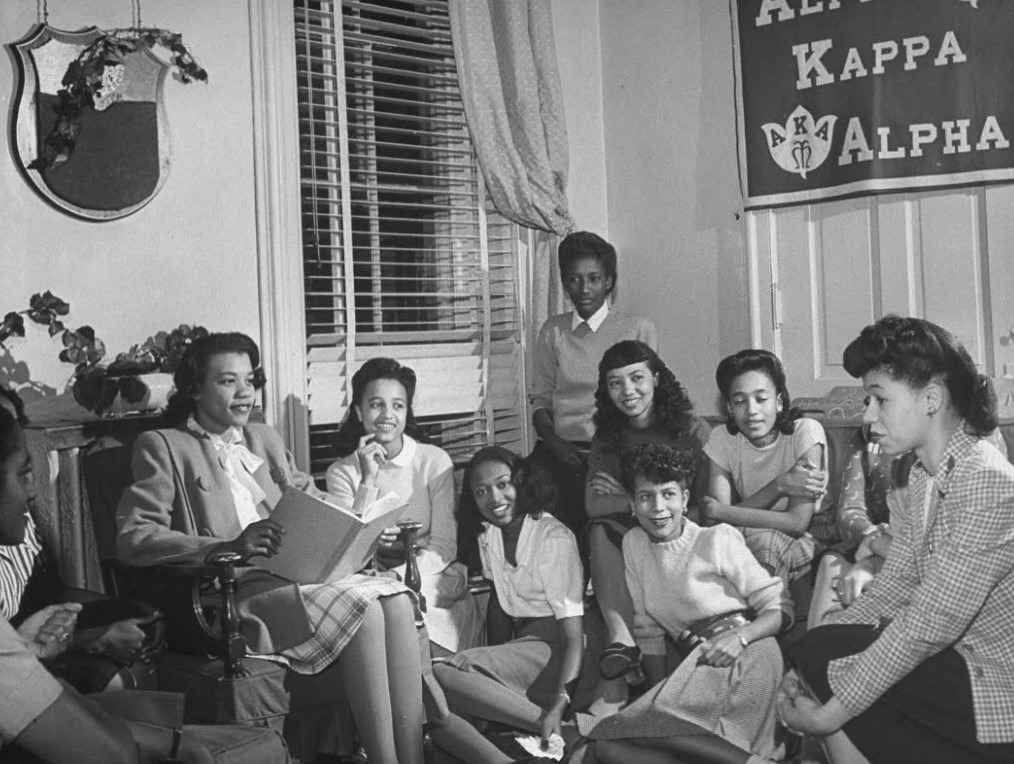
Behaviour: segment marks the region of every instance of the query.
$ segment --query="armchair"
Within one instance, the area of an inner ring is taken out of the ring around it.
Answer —
[[[146,601],[159,608],[166,617],[169,651],[157,662],[157,687],[185,694],[187,722],[208,724],[241,723],[267,725],[282,732],[293,755],[304,761],[314,761],[320,752],[344,754],[352,751],[352,735],[340,733],[355,729],[336,666],[315,675],[301,675],[276,662],[248,656],[235,605],[237,555],[218,554],[211,565],[175,565],[135,568],[120,563],[116,556],[116,509],[121,495],[133,478],[130,467],[133,439],[104,436],[89,447],[82,457],[82,471],[106,592]],[[218,586],[222,595],[218,603],[209,605],[206,590]]]

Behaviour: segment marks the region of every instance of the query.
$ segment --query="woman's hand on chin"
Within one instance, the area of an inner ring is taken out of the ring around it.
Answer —
[[[363,484],[370,485],[374,484],[381,465],[387,460],[387,453],[383,445],[376,442],[374,434],[366,434],[360,438],[359,445],[355,453],[358,459],[363,478]]]

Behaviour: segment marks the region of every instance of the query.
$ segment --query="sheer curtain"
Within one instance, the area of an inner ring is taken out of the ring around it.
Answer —
[[[556,249],[560,238],[573,230],[566,194],[569,150],[549,0],[449,0],[451,31],[465,113],[489,196],[500,215],[535,231],[530,267],[531,283],[528,311],[529,348],[546,317],[565,309],[556,261]]]

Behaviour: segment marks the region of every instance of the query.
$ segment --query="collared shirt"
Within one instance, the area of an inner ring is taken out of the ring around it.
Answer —
[[[479,537],[479,548],[484,577],[493,580],[500,605],[506,614],[515,618],[552,617],[558,619],[583,615],[583,576],[576,539],[571,531],[552,515],[545,513],[539,519],[525,516],[519,537],[515,554],[516,566],[509,563],[506,558],[501,528],[484,523],[484,531]]]
[[[1014,469],[992,445],[968,435],[960,426],[948,443],[936,474],[931,476],[918,460],[912,468],[909,484],[909,499],[900,535],[895,536],[889,558],[868,592],[849,608],[829,618],[829,622],[877,624],[891,618],[878,639],[862,653],[833,661],[827,674],[835,695],[854,716],[863,712],[886,691],[926,659],[949,647],[955,647],[968,667],[974,705],[978,740],[985,744],[1014,742],[1014,597]],[[928,510],[922,512],[928,490]]]
[[[624,313],[620,310],[604,306],[591,317],[587,329],[579,328],[584,322],[572,312],[558,314],[548,319],[541,329],[534,351],[531,386],[529,392],[533,412],[543,408],[552,414],[555,432],[562,438],[574,442],[589,442],[594,434],[593,413],[595,409],[594,397],[598,378],[598,366],[605,352],[614,344],[623,340],[639,340],[657,350],[657,332],[649,319]]]
[[[227,476],[236,509],[238,522],[242,528],[263,519],[256,507],[267,497],[252,475],[263,464],[263,460],[252,453],[244,446],[242,432],[239,428],[231,427],[221,434],[211,433],[204,429],[191,414],[186,426],[197,434],[210,440],[218,452],[226,457],[220,461]]]
[[[571,330],[576,331],[582,324],[586,324],[592,332],[596,332],[608,316],[610,307],[607,299],[600,308],[591,316],[587,319],[582,319],[576,311],[572,312]]]
[[[33,518],[28,515],[24,541],[18,546],[0,546],[0,615],[9,620],[18,612],[26,587],[42,548]]]

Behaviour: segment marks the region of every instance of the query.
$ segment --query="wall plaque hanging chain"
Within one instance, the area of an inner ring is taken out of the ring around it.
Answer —
[[[38,7],[38,23],[24,38],[10,45],[18,65],[18,84],[12,115],[15,159],[27,180],[42,196],[59,209],[89,220],[108,220],[125,217],[148,203],[162,187],[168,175],[171,150],[162,92],[167,72],[180,82],[207,81],[207,74],[184,44],[180,33],[142,25],[140,0],[131,0],[132,27],[100,31],[97,27],[71,32],[49,26],[48,0],[41,0]]]

